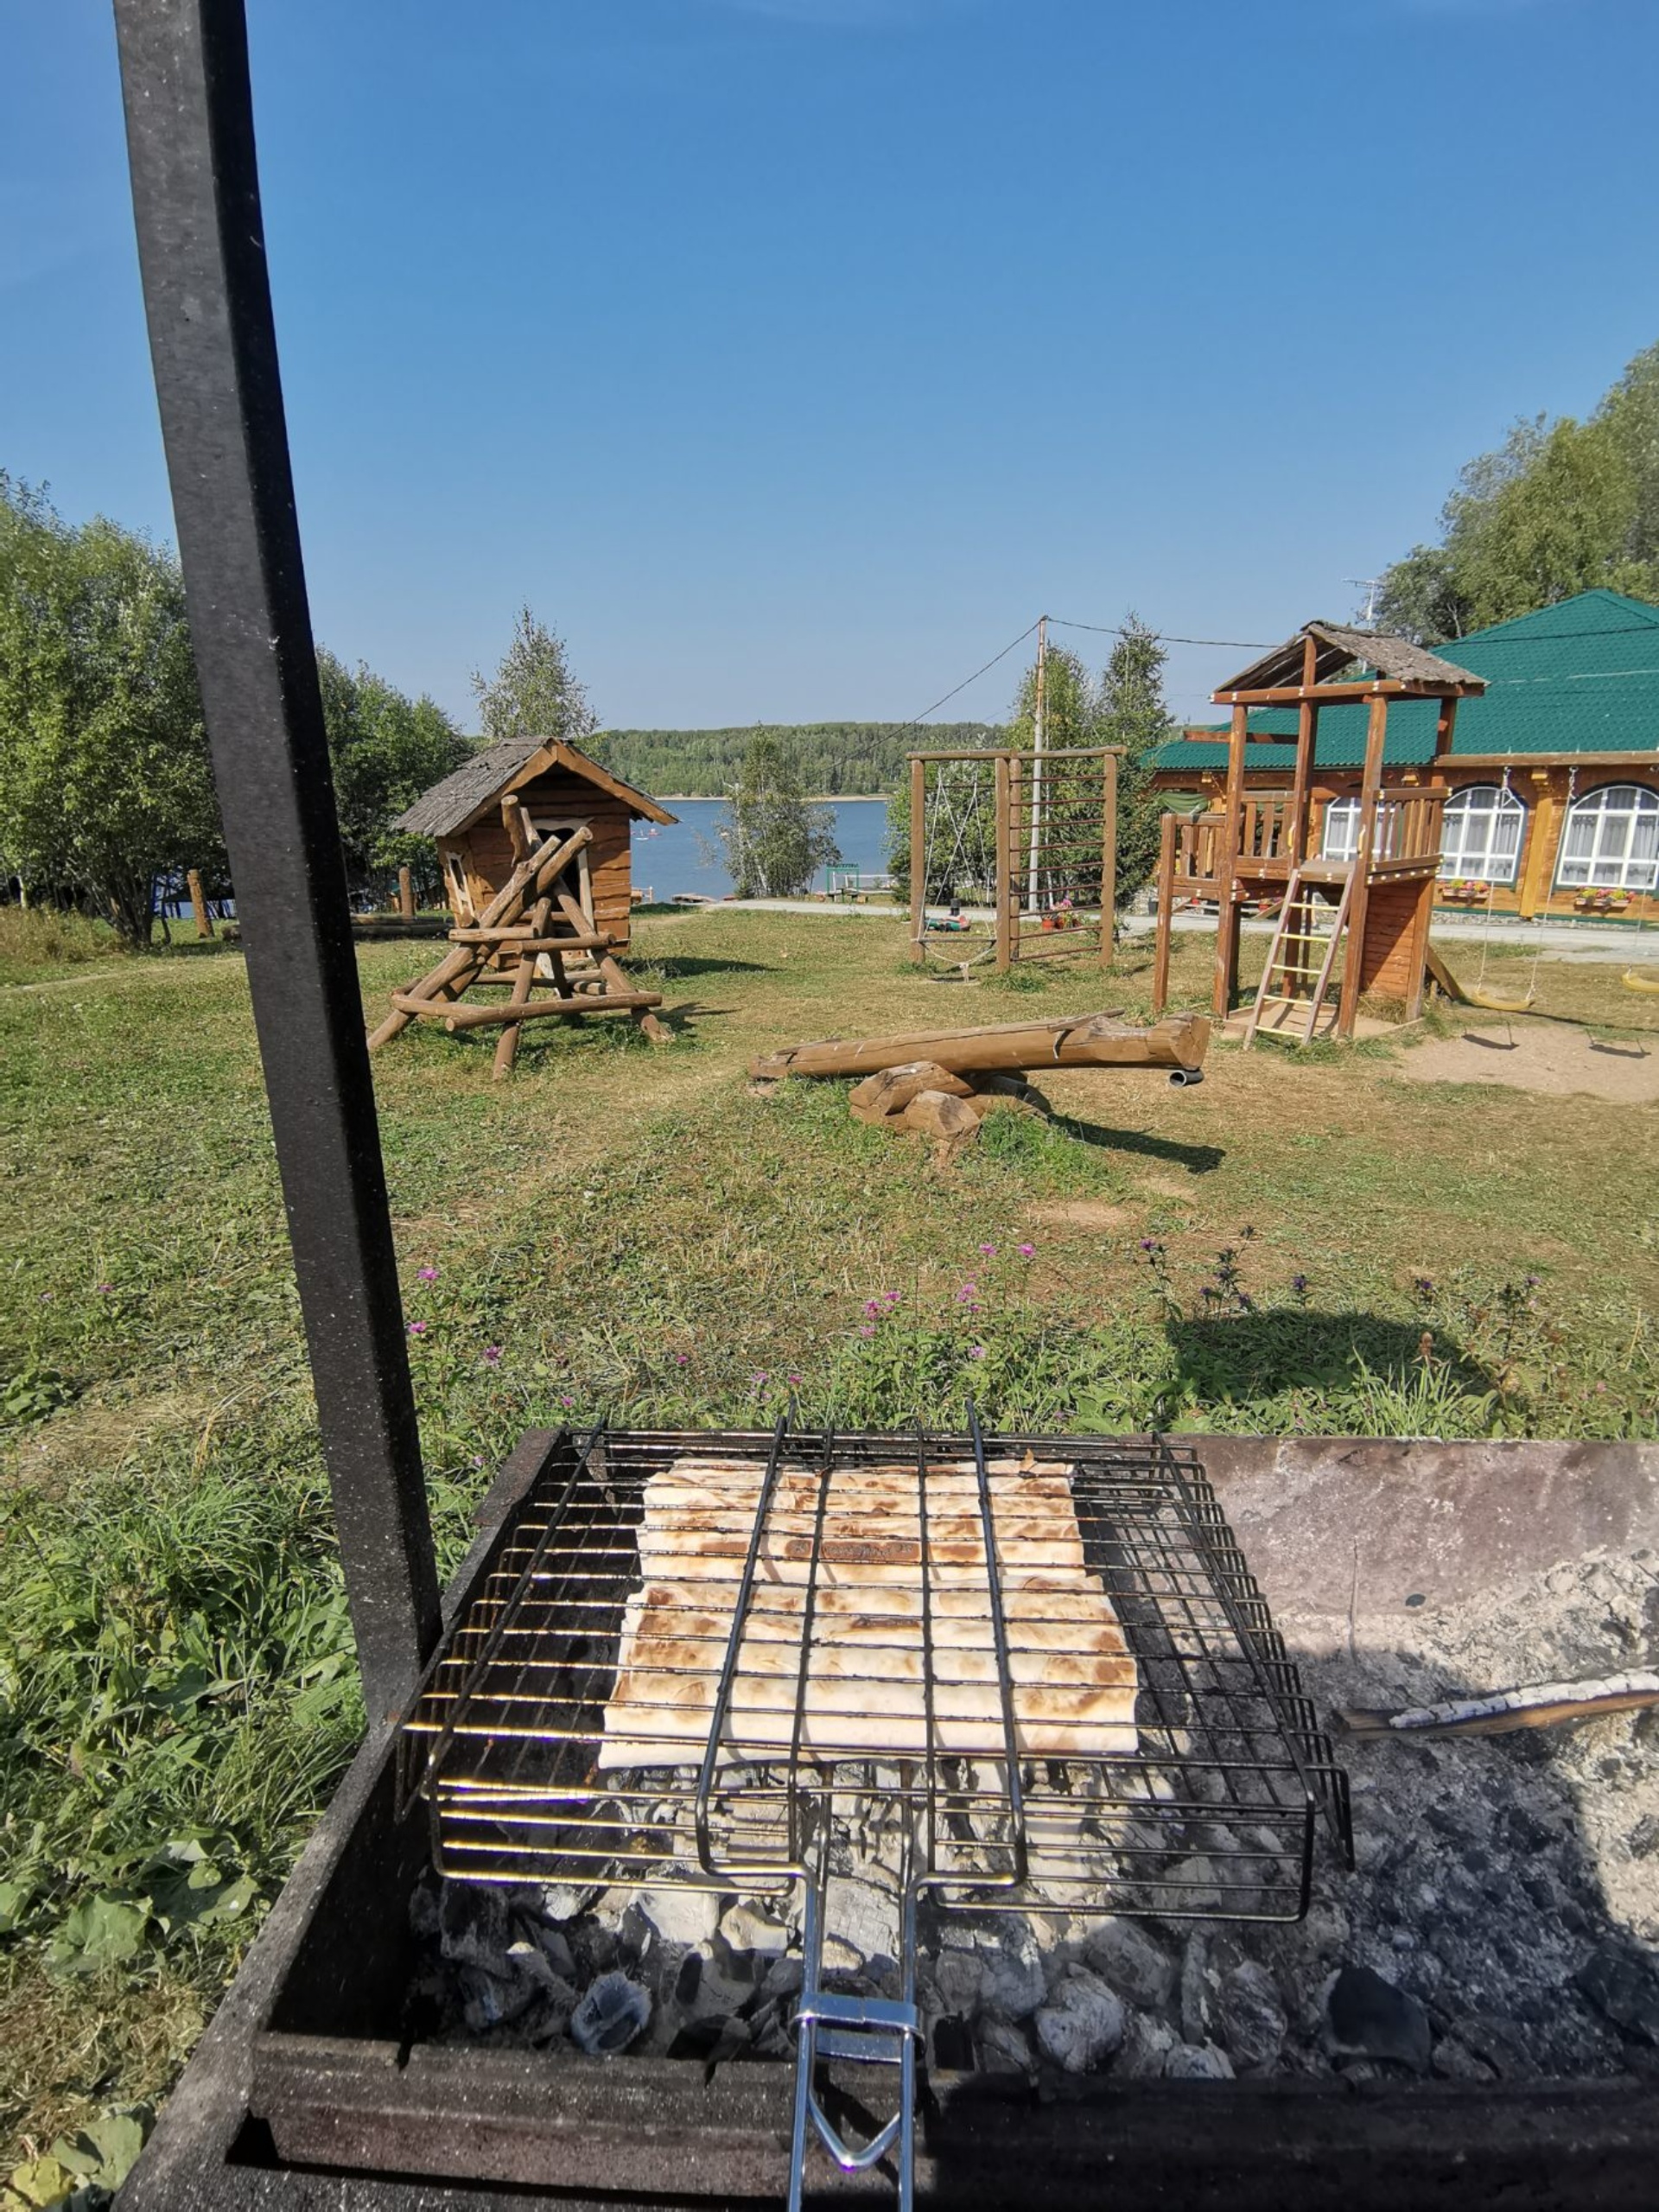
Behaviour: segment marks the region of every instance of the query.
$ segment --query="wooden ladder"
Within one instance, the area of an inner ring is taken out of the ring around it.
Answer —
[[[1269,1027],[1261,1033],[1303,1044],[1312,1040],[1330,987],[1338,950],[1348,921],[1353,880],[1351,868],[1344,879],[1323,957],[1316,968],[1306,963],[1314,932],[1313,924],[1320,903],[1304,883],[1300,868],[1292,870],[1256,997],[1243,1035],[1243,1049],[1249,1049],[1256,1038],[1264,1013],[1273,1007],[1306,1008],[1306,1021],[1299,1037],[1294,1027]],[[1311,993],[1297,986],[1312,984]]]

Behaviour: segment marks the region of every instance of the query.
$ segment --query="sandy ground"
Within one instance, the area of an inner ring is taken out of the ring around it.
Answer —
[[[1409,1048],[1398,1061],[1398,1072],[1412,1081],[1498,1085],[1551,1096],[1586,1095],[1627,1105],[1659,1103],[1659,1052],[1635,1039],[1596,1041],[1575,1026],[1510,1022],[1503,1015],[1474,1012],[1462,1034]]]

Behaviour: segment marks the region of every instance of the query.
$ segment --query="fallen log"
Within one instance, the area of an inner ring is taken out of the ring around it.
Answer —
[[[1103,1014],[883,1038],[813,1042],[760,1056],[749,1065],[753,1077],[865,1076],[919,1060],[929,1060],[957,1074],[1033,1068],[1107,1066],[1160,1068],[1192,1072],[1200,1069],[1207,1049],[1210,1025],[1204,1017],[1183,1014],[1166,1017],[1147,1028],[1123,1024]]]
[[[556,1016],[581,1017],[597,1013],[645,1010],[662,1005],[660,994],[632,991],[610,991],[531,1001],[524,1004],[466,1005],[426,1009],[427,1018],[442,1018],[446,1031],[451,1033],[465,1029]]]

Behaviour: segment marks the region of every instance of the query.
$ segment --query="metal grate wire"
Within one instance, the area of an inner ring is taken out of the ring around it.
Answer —
[[[1351,1858],[1346,1783],[1196,1457],[1162,1440],[910,1434],[838,1436],[780,1425],[772,1434],[603,1431],[561,1437],[462,1621],[423,1679],[399,1747],[402,1800],[426,1802],[438,1871],[458,1879],[658,1887],[673,1882],[760,1892],[803,1879],[815,1837],[893,1831],[904,1838],[906,1881],[947,1905],[1288,1921],[1306,1910],[1319,1823]],[[685,1459],[715,1457],[754,1469],[758,1498],[729,1635],[687,1638],[674,1691],[712,1719],[700,1759],[613,1772],[599,1765],[629,1598],[643,1586],[639,1539],[649,1482]],[[1002,1471],[1029,1460],[1065,1467],[1086,1567],[1110,1601],[1138,1670],[1134,1751],[1101,1751],[1080,1726],[1065,1758],[1019,1752],[1022,1689],[1012,1678],[1001,1576],[1019,1565],[1018,1536],[1006,1534],[1018,1491]],[[816,1755],[803,1737],[811,1648],[835,1632],[823,1606],[823,1532],[834,1511],[856,1510],[861,1478],[911,1469],[922,1547],[913,1585],[925,1726],[913,1754]],[[935,1562],[927,1531],[969,1497],[986,1517],[984,1645],[1001,1713],[990,1751],[954,1754],[939,1704],[939,1608],[952,1585]],[[755,1694],[757,1637],[799,1636],[796,1704],[766,1758],[730,1756],[734,1713]],[[816,1497],[800,1627],[766,1616],[770,1591],[755,1567],[784,1526],[803,1543],[798,1505]]]

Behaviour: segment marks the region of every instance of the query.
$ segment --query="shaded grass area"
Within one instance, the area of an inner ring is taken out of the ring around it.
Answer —
[[[512,1084],[490,1081],[492,1041],[413,1031],[376,1061],[428,1471],[444,1560],[454,1560],[478,1488],[522,1427],[609,1414],[632,1423],[760,1423],[793,1395],[805,1415],[847,1424],[960,1423],[967,1394],[997,1423],[1456,1435],[1652,1435],[1659,1241],[1650,1196],[1655,1112],[1399,1081],[1390,1049],[1293,1056],[1217,1049],[1203,1088],[1175,1093],[1157,1075],[1052,1074],[1054,1125],[997,1116],[956,1166],[847,1116],[842,1084],[749,1085],[748,1057],[808,1037],[1010,1020],[1021,1011],[1147,1010],[1151,948],[1127,947],[1113,975],[1052,962],[1007,988],[924,978],[904,960],[902,923],[717,912],[644,921],[632,964],[665,991],[677,1041],[658,1052],[621,1026],[528,1033]],[[0,992],[0,2174],[156,2097],[185,2053],[348,1754],[360,1717],[240,957],[32,963],[51,989]],[[1539,1003],[1659,1044],[1659,1002],[1619,991],[1616,971],[1545,963]],[[371,1007],[422,965],[423,951],[375,944],[359,954]],[[1196,938],[1177,950],[1176,1002],[1203,1003],[1211,947]]]

